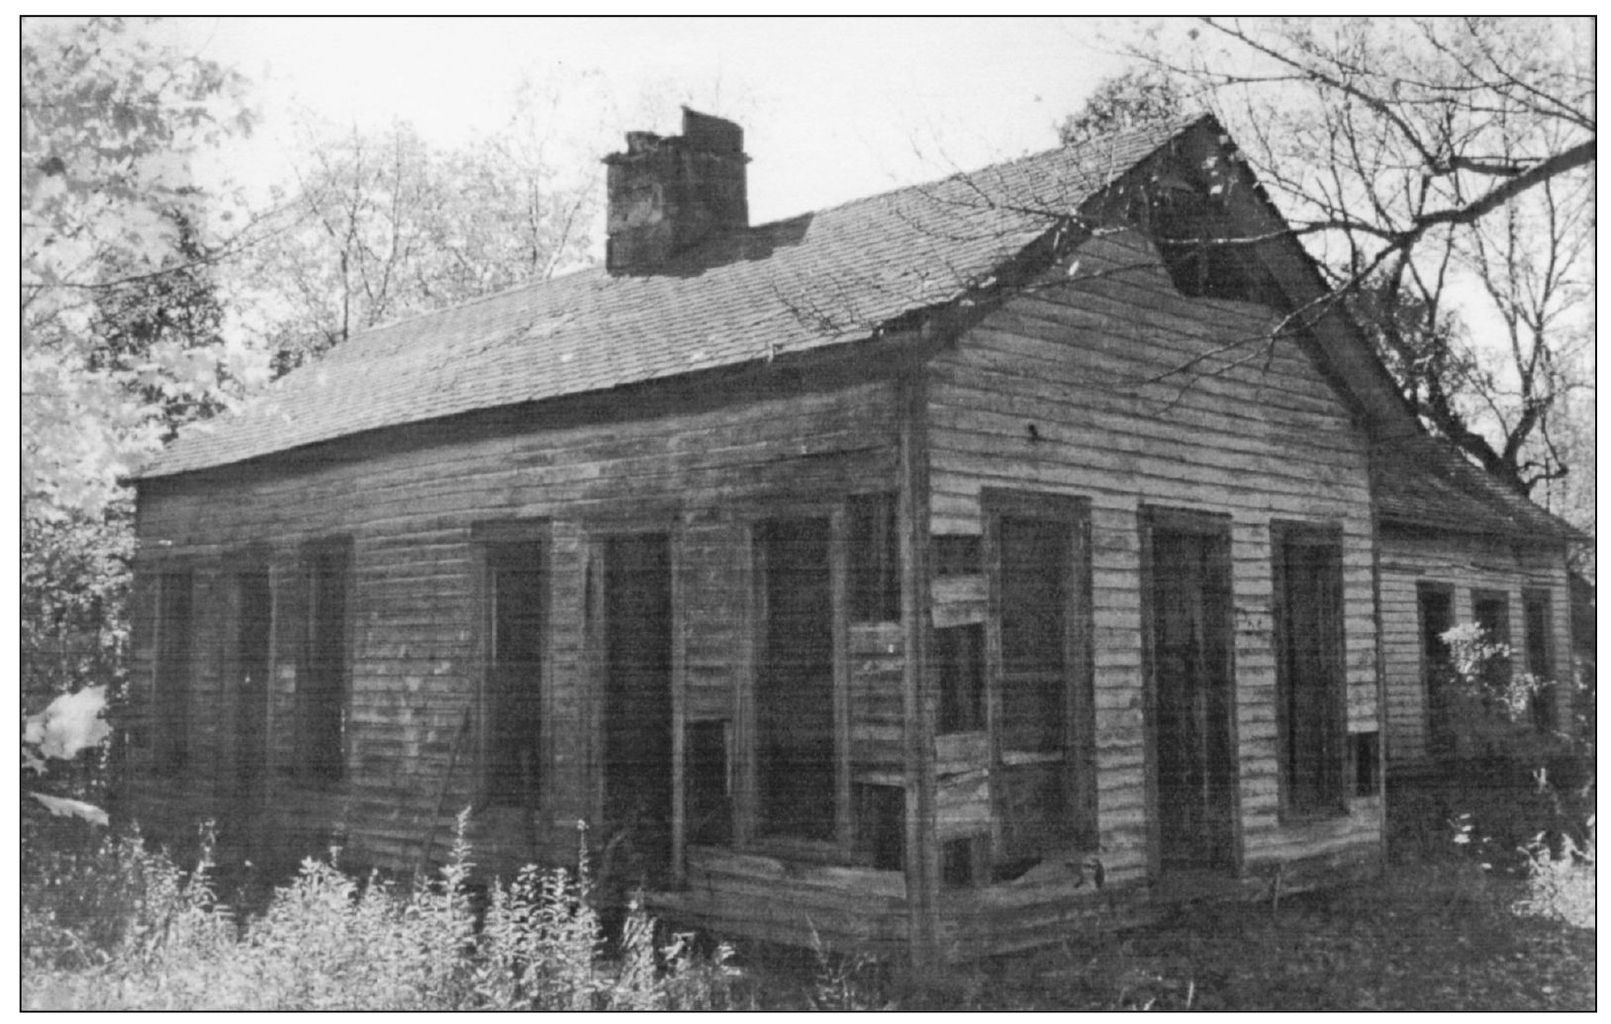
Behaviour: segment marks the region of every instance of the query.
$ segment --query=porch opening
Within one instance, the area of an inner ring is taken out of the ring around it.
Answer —
[[[604,657],[606,673],[604,692],[604,820],[611,833],[626,831],[640,870],[656,875],[669,867],[671,855],[672,780],[672,604],[670,542],[664,532],[609,535],[604,541]]]

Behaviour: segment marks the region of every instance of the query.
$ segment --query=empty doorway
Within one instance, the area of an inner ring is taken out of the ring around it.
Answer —
[[[1236,867],[1236,785],[1232,659],[1233,633],[1229,522],[1221,517],[1149,510],[1146,586],[1150,670],[1149,733],[1156,790],[1157,851],[1161,868],[1227,870]]]

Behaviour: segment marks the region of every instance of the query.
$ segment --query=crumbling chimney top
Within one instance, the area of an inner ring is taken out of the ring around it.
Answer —
[[[626,132],[626,150],[606,156],[608,203],[607,270],[613,274],[651,274],[673,257],[718,235],[748,228],[746,176],[742,129],[735,123],[683,107],[682,135],[665,137],[646,131]]]

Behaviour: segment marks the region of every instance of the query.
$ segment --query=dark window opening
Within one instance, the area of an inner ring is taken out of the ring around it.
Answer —
[[[985,726],[984,715],[984,631],[981,623],[934,630],[935,648],[938,667],[940,698],[938,732],[942,735],[982,730]]]
[[[1071,806],[1065,765],[1059,762],[1001,766],[992,772],[991,786],[1000,790],[997,807],[1001,822],[1003,858],[1007,861],[1038,858],[1050,850],[1072,842],[1084,845],[1095,845],[1094,824],[1077,818]]]
[[[731,731],[728,721],[689,722],[685,731],[685,765],[687,832],[690,843],[720,845],[730,842],[732,833],[731,788],[729,772]]]
[[[1153,199],[1150,212],[1155,240],[1168,272],[1177,290],[1185,296],[1255,301],[1258,290],[1256,276],[1253,271],[1251,246],[1238,247],[1226,244],[1221,237],[1226,228],[1219,206],[1208,195],[1195,190],[1176,188],[1164,190]]]
[[[762,655],[755,688],[756,750],[759,823],[762,833],[816,839],[833,839],[835,828],[835,765],[833,635],[833,602],[830,581],[830,524],[826,518],[777,518],[756,524],[755,540],[763,591]]]
[[[897,495],[885,492],[850,496],[847,503],[849,535],[849,561],[851,578],[850,617],[854,622],[899,621],[901,614],[901,588],[897,526]]]
[[[1449,585],[1421,583],[1416,587],[1421,643],[1421,658],[1423,682],[1426,694],[1430,752],[1436,756],[1445,756],[1452,753],[1454,737],[1452,700],[1454,696],[1450,649],[1443,636],[1453,625],[1453,589]]]
[[[1340,538],[1319,530],[1273,528],[1276,543],[1276,613],[1278,653],[1278,724],[1282,745],[1282,775],[1287,809],[1300,814],[1346,811],[1346,685],[1343,648],[1343,612]]]
[[[1070,563],[1069,525],[1052,520],[1007,516],[1001,517],[999,531],[1002,670],[1002,745],[1009,750],[1055,752],[1065,747],[1065,720],[1067,600],[1065,585]]]
[[[490,632],[486,707],[486,785],[488,798],[496,805],[534,807],[539,795],[542,712],[541,708],[544,606],[542,547],[537,541],[494,544],[486,547]]]
[[[984,876],[982,857],[984,846],[981,837],[966,837],[945,841],[941,847],[941,883],[943,888],[954,889],[971,887]]]
[[[856,823],[856,849],[865,857],[869,858],[874,869],[896,871],[904,867],[905,791],[897,786],[859,784],[855,787]]]
[[[975,574],[981,571],[981,537],[969,535],[941,535],[934,538],[935,573],[940,576],[949,576]]]
[[[1351,734],[1352,748],[1354,788],[1354,795],[1358,797],[1369,797],[1378,795],[1379,747],[1379,733],[1374,731]]]
[[[345,759],[345,735],[348,717],[347,694],[347,627],[350,548],[343,543],[312,548],[308,557],[308,617],[303,664],[297,688],[299,716],[299,767],[302,773],[315,779],[334,780],[342,777]]]
[[[1551,606],[1549,593],[1544,590],[1524,589],[1522,593],[1526,670],[1540,686],[1530,697],[1531,717],[1535,727],[1543,732],[1555,729],[1554,687],[1546,684],[1552,675],[1551,628]]]
[[[181,772],[189,762],[189,725],[192,678],[191,652],[194,624],[192,616],[192,578],[189,572],[161,574],[157,579],[158,609],[153,704],[154,767],[159,774]]]

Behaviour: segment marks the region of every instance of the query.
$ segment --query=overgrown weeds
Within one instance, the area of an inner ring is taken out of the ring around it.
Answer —
[[[23,1006],[53,1009],[435,1010],[454,1009],[724,1009],[754,1004],[754,994],[724,945],[701,956],[686,935],[661,939],[653,920],[634,904],[617,943],[608,943],[593,904],[585,853],[575,871],[528,868],[510,883],[494,881],[481,901],[470,887],[471,854],[462,817],[450,860],[437,877],[402,890],[375,875],[361,883],[339,871],[337,850],[326,860],[308,859],[293,881],[276,891],[265,913],[241,922],[214,897],[208,854],[189,872],[143,847],[136,835],[108,842],[82,856],[61,859],[24,884]]]

